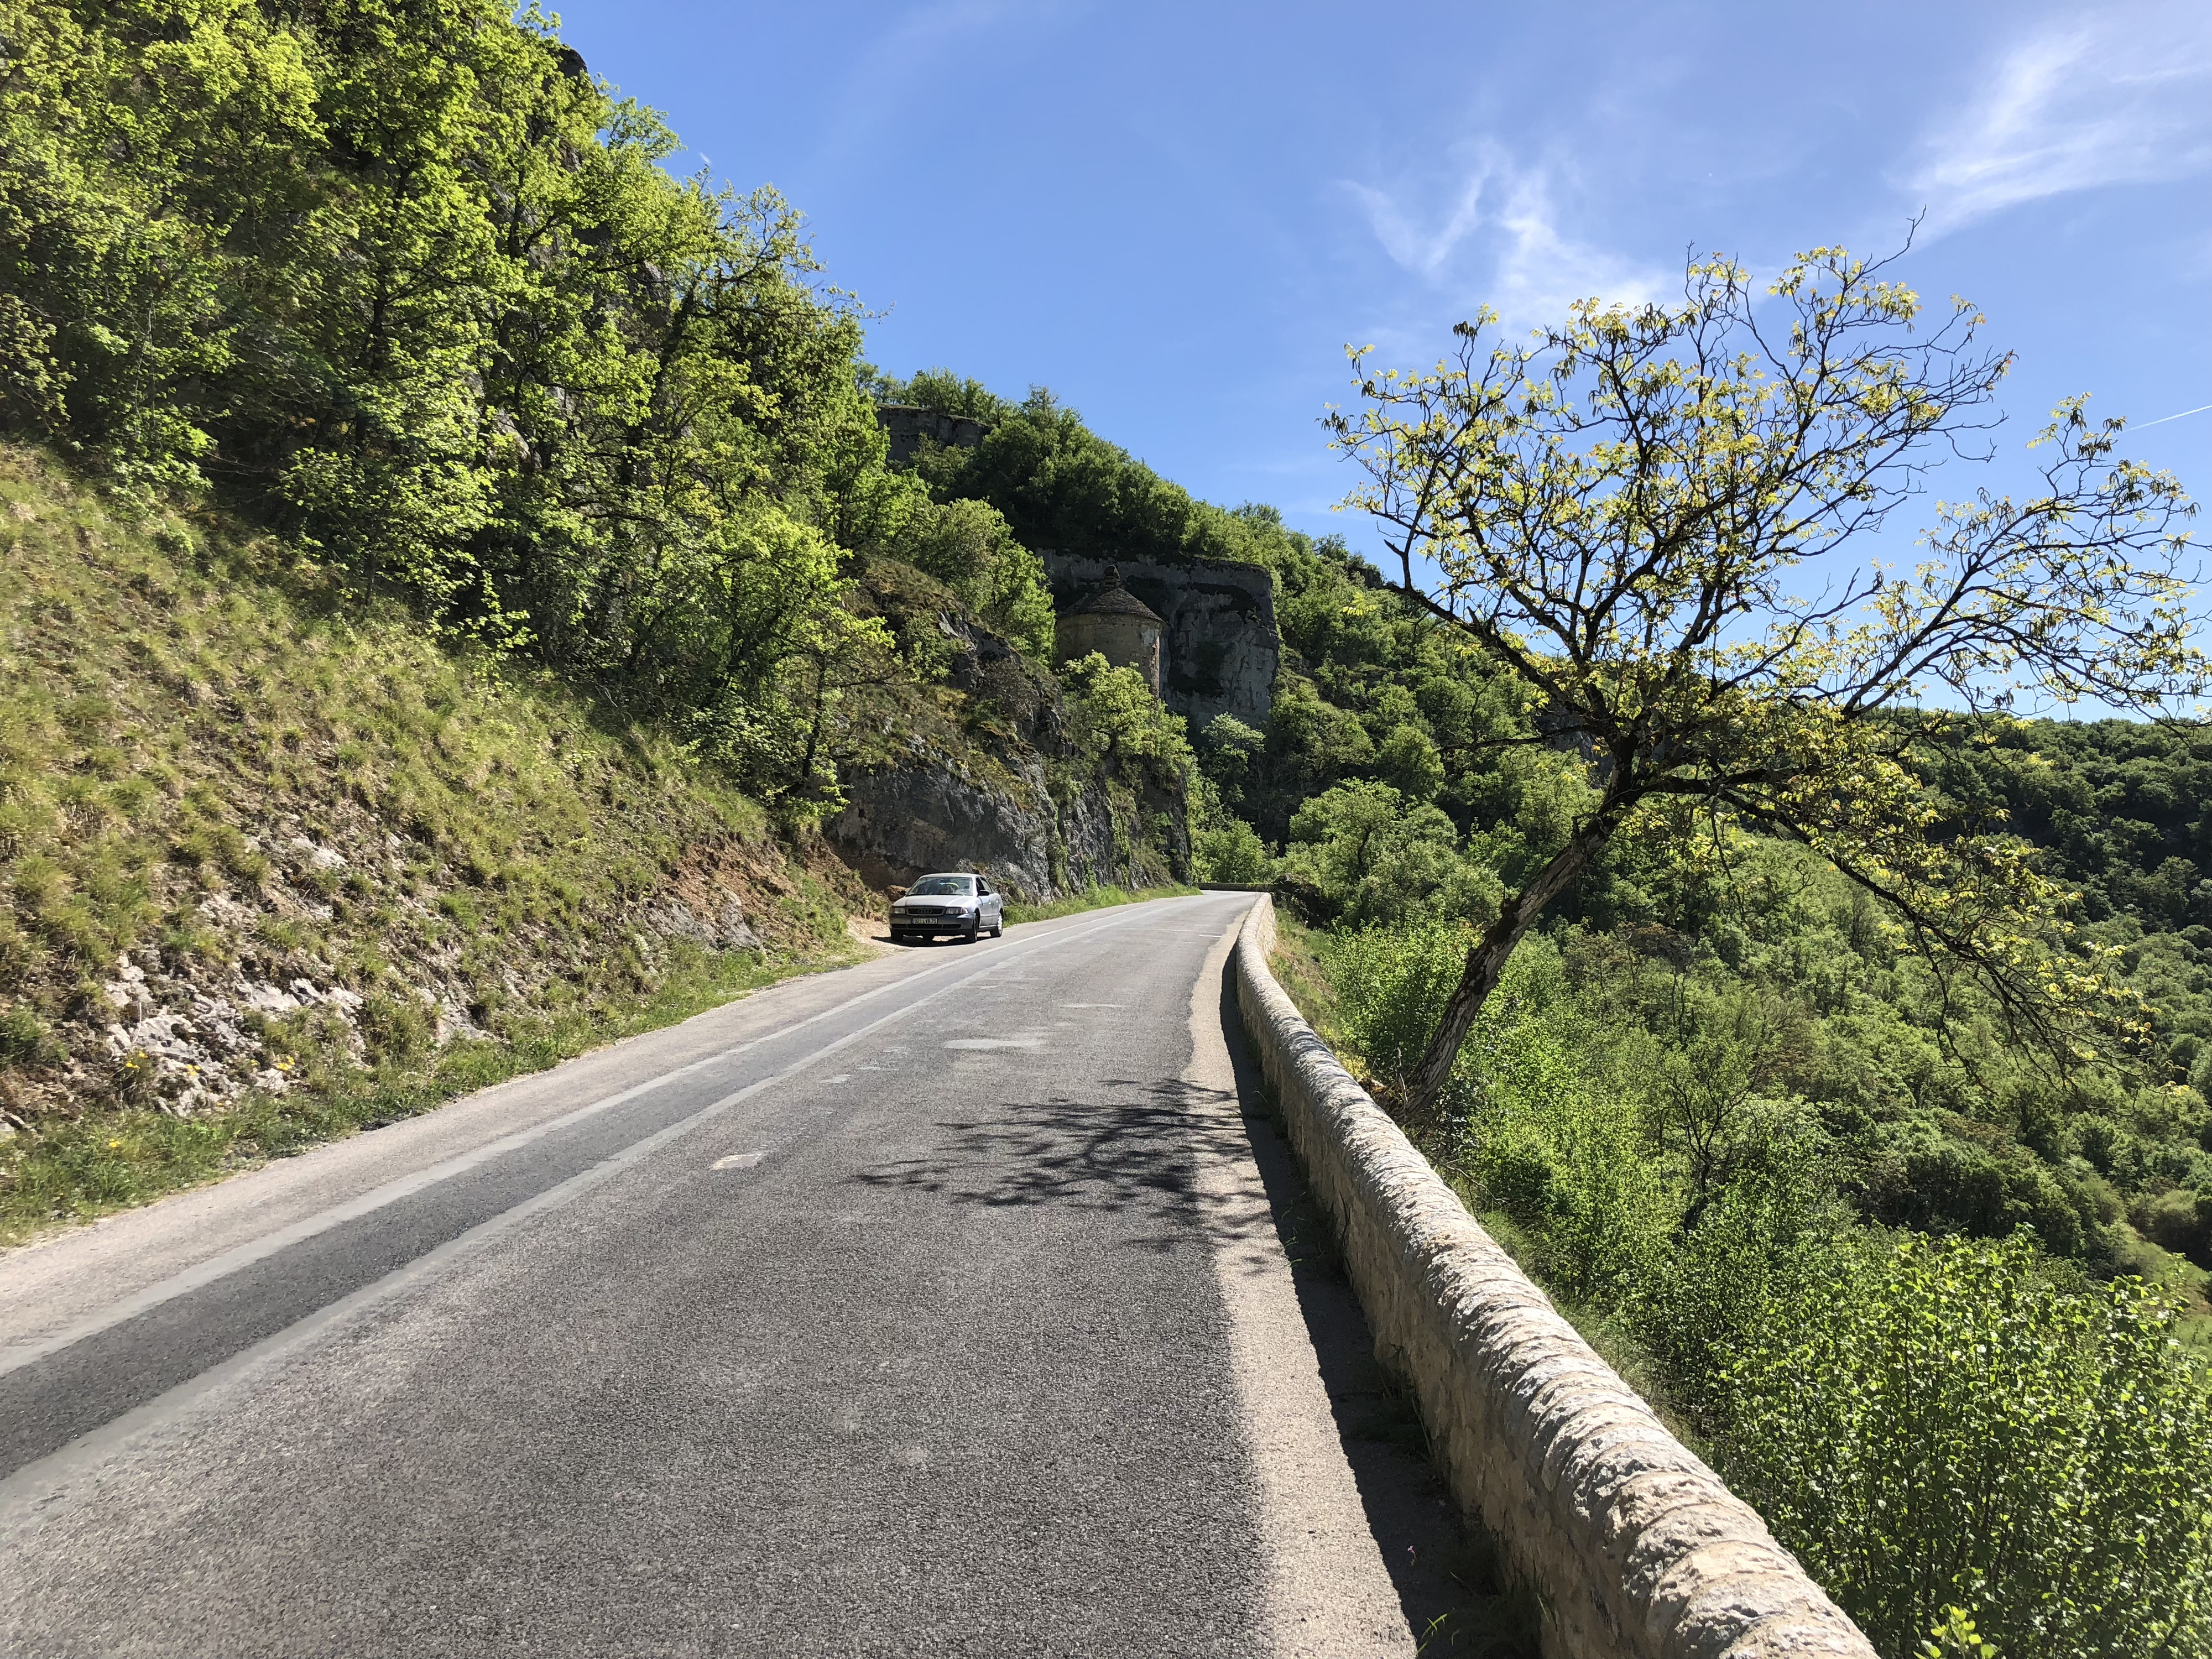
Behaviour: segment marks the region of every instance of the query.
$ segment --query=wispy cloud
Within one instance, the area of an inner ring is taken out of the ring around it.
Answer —
[[[980,40],[1012,36],[1021,30],[1056,27],[1085,9],[1086,0],[927,0],[903,11],[889,27],[856,40],[854,62],[818,140],[821,156],[843,161],[868,158],[884,130],[929,108],[943,94],[945,64],[955,53],[975,51]]]
[[[2045,27],[2008,52],[1983,71],[1987,88],[1956,115],[1931,127],[1905,181],[1928,209],[1929,230],[1940,234],[2024,202],[2100,186],[2184,178],[2212,167],[2212,9],[2198,0],[2179,4],[2115,4],[2090,9],[2079,20]]]
[[[1656,297],[1667,285],[1667,274],[1638,259],[1577,236],[1563,226],[1571,191],[1559,168],[1519,162],[1496,143],[1484,139],[1462,150],[1462,164],[1444,190],[1408,183],[1389,189],[1357,182],[1347,186],[1364,211],[1371,230],[1392,260],[1410,273],[1446,290],[1456,303],[1492,306],[1510,327],[1560,320],[1572,301],[1592,296],[1632,301]]]

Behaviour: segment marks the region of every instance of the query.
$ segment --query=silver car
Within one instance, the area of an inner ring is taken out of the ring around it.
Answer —
[[[971,941],[984,932],[995,938],[1003,933],[1003,899],[982,876],[971,872],[925,874],[890,908],[890,929],[892,940],[933,939],[941,935],[957,935]]]

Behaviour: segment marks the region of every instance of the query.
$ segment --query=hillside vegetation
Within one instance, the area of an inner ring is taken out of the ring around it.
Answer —
[[[9,503],[0,607],[0,1232],[101,1208],[404,1109],[848,951],[845,914],[879,903],[822,838],[855,778],[885,772],[982,800],[1054,854],[1024,897],[1054,904],[1091,884],[1157,884],[1188,871],[1188,743],[1134,672],[1094,659],[1056,672],[1041,562],[988,502],[889,467],[855,301],[825,286],[790,205],[665,171],[678,142],[653,112],[611,94],[533,8],[354,0],[309,8],[212,0],[122,5],[0,3],[0,477]]]
[[[1912,754],[1941,825],[1969,822],[2018,834],[2077,900],[2075,957],[2124,995],[2094,1050],[2057,1057],[2022,1046],[1988,1001],[1939,973],[1853,884],[1807,850],[1739,831],[1717,859],[1637,841],[1614,847],[1522,949],[1470,1036],[1443,1102],[1406,1125],[1480,1217],[1897,1659],[1950,1628],[1936,1651],[1965,1653],[1962,1620],[2004,1655],[2203,1654],[2212,1644],[2212,1399],[2203,1370],[2212,1135],[2202,788],[2212,741],[2198,726],[2006,720],[1931,727]],[[1575,753],[1530,742],[1532,719],[1341,547],[1293,542],[1299,557],[1281,563],[1285,641],[1297,653],[1269,732],[1199,743],[1218,787],[1279,842],[1278,889],[1310,926],[1286,928],[1285,983],[1387,1104],[1429,1037],[1480,922],[1569,830],[1589,785]]]
[[[798,968],[850,959],[848,912],[874,906],[842,864],[779,842],[763,809],[661,734],[615,722],[556,685],[493,676],[429,641],[396,602],[363,607],[324,570],[220,520],[116,504],[30,451],[0,453],[0,1235],[136,1198],[341,1128],[396,1115],[625,1031],[668,1021]]]
[[[1990,978],[1960,975],[1832,862],[1714,810],[1694,834],[1601,837],[1514,953],[1465,1042],[1408,1086],[1478,934],[1590,824],[1604,777],[1504,654],[1416,608],[1340,541],[1194,499],[1039,388],[1017,402],[940,368],[896,380],[864,361],[859,302],[825,284],[792,206],[666,171],[678,143],[657,115],[598,82],[543,15],[475,0],[0,1],[0,1239],[387,1117],[853,951],[845,920],[892,866],[824,829],[953,796],[1030,852],[1037,910],[1089,885],[1268,881],[1297,916],[1284,971],[1310,1010],[1485,1220],[1897,1659],[2212,1654],[2212,1397],[2200,1359],[2212,1228],[2212,740],[2202,726],[1956,719],[1896,704],[1857,721],[1905,852],[1968,845],[2051,912],[2018,920],[2019,979],[2067,988],[2066,1042],[2029,1044]],[[1057,661],[1040,547],[1114,556],[1238,558],[1273,573],[1284,656],[1265,730],[1224,715],[1191,732],[1129,668]],[[890,465],[880,401],[972,419],[981,441]],[[2174,521],[2188,511],[2175,480],[2124,472]]]

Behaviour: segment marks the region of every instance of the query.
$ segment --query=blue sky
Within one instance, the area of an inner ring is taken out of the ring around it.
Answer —
[[[665,112],[698,161],[741,186],[772,182],[806,213],[830,278],[879,311],[868,355],[890,373],[945,365],[1013,395],[1046,383],[1101,431],[1208,500],[1274,501],[1300,527],[1373,539],[1332,506],[1351,483],[1316,424],[1325,404],[1346,398],[1346,343],[1372,342],[1385,362],[1425,367],[1449,345],[1450,324],[1486,301],[1520,327],[1559,315],[1572,298],[1668,294],[1690,247],[1729,252],[1764,272],[1814,242],[1891,252],[1917,211],[1927,216],[1904,276],[1932,300],[1962,293],[1988,312],[1990,339],[2018,349],[2002,441],[2016,453],[2057,398],[2080,391],[2139,426],[2212,401],[2212,3],[1999,3],[1436,5],[929,3],[769,6],[686,0],[594,0],[562,8],[564,33],[620,90]],[[2212,411],[2144,428],[2128,448],[2212,496]]]

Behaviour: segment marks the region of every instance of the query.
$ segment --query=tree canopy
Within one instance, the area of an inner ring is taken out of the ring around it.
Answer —
[[[770,189],[744,196],[663,171],[678,143],[653,112],[611,95],[539,13],[478,0],[339,0],[310,8],[251,0],[136,0],[122,4],[0,3],[0,411],[10,429],[88,457],[123,483],[218,490],[384,591],[401,593],[446,635],[537,655],[638,714],[684,722],[766,778],[795,724],[780,688],[783,667],[852,633],[835,542],[842,504],[881,473],[884,437],[854,374],[861,319],[848,299],[820,287],[798,214]]]
[[[2117,456],[2120,422],[2091,422],[2080,399],[2063,405],[2043,434],[2039,488],[2024,499],[1987,492],[1939,507],[1911,573],[1849,560],[1942,457],[1978,456],[2008,357],[1979,343],[1980,316],[1963,303],[1924,334],[1917,296],[1839,249],[1814,249],[1770,288],[1766,309],[1741,268],[1718,258],[1690,264],[1681,303],[1631,307],[1585,301],[1529,346],[1496,343],[1489,313],[1459,326],[1456,356],[1429,374],[1368,374],[1359,410],[1331,416],[1334,441],[1367,474],[1353,497],[1389,533],[1401,592],[1474,644],[1522,689],[1536,730],[1505,741],[1569,748],[1587,758],[1593,794],[1562,847],[1510,895],[1478,942],[1413,1083],[1425,1098],[1443,1086],[1468,1028],[1521,937],[1624,828],[1684,837],[1744,824],[1805,842],[1891,908],[1936,959],[1972,971],[2012,1014],[2049,1035],[2101,979],[2057,967],[2039,937],[2064,897],[2014,839],[1999,833],[1934,835],[1934,811],[1907,763],[1917,709],[1938,692],[1972,710],[2009,710],[2019,695],[2149,711],[2197,694],[2206,682],[2206,659],[2191,641],[2183,520],[2193,510],[2173,478]]]

